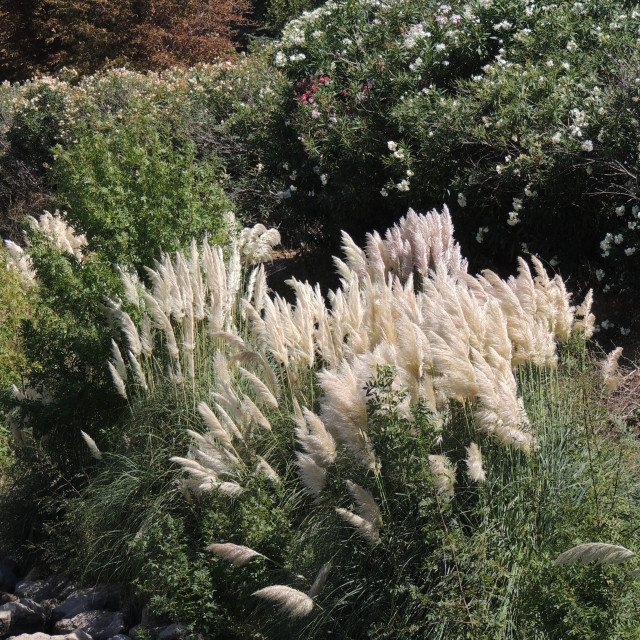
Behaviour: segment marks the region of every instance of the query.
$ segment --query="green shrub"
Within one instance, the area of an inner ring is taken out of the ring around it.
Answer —
[[[192,237],[215,236],[223,228],[222,215],[232,207],[217,180],[220,168],[210,162],[198,162],[194,144],[188,140],[176,139],[168,124],[156,121],[149,116],[132,114],[125,121],[110,120],[108,125],[96,130],[87,129],[77,133],[77,143],[66,148],[57,147],[54,171],[58,199],[68,209],[67,218],[79,230],[88,235],[88,249],[99,253],[112,262],[138,268],[150,263],[159,251],[171,251],[189,242]]]

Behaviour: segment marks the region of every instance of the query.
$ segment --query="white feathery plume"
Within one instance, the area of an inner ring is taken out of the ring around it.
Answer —
[[[116,389],[120,395],[126,399],[127,397],[125,383],[123,379],[120,375],[117,369],[110,360],[107,364],[113,380]]]
[[[242,407],[244,412],[249,415],[251,419],[255,420],[255,422],[270,432],[272,429],[271,425],[268,420],[251,399],[251,398],[244,393]]]
[[[359,534],[366,539],[368,543],[374,546],[380,542],[378,528],[370,522],[363,518],[346,509],[340,508],[335,508],[336,512],[349,524],[355,528]]]
[[[572,331],[581,331],[587,339],[593,335],[594,329],[595,317],[591,312],[593,301],[593,290],[590,289],[581,305],[575,308],[575,313],[576,319],[573,324]]]
[[[313,600],[307,595],[302,592],[287,586],[281,585],[274,585],[257,590],[251,595],[259,597],[279,605],[282,612],[294,619],[303,617],[311,613],[314,605]]]
[[[233,355],[228,362],[229,367],[234,363],[239,362],[245,364],[261,365],[264,375],[264,380],[272,394],[277,399],[280,395],[281,391],[278,381],[267,360],[262,354],[254,351],[244,351]]]
[[[247,414],[235,392],[222,382],[218,382],[223,394],[217,392],[211,391],[210,394],[217,402],[216,406],[222,408],[235,421],[243,427],[248,421],[249,416]]]
[[[297,426],[295,430],[296,437],[299,443],[306,453],[313,457],[315,461],[322,465],[334,464],[337,454],[335,440],[327,430],[318,416],[306,408],[301,412],[297,403],[294,398],[294,406],[297,416],[296,420]]]
[[[273,408],[278,408],[278,402],[265,383],[254,374],[242,367],[238,367],[239,370],[247,379],[251,383],[252,389],[256,397],[256,402],[260,405],[265,404]]]
[[[197,243],[194,237],[192,241],[190,249],[188,267],[193,294],[194,316],[196,320],[201,320],[205,318],[205,312],[204,308],[205,300],[205,292],[200,263],[200,258]]]
[[[198,462],[194,460],[177,456],[173,456],[169,460],[180,465],[183,471],[191,475],[200,482],[209,481],[213,483],[218,483],[218,474],[212,469],[208,469]]]
[[[365,362],[356,359],[351,365],[348,361],[343,361],[338,371],[323,370],[318,376],[324,395],[320,400],[321,411],[320,418],[334,439],[352,451],[364,465],[372,469],[377,469],[377,463],[367,433],[367,406],[364,385],[371,375]]]
[[[251,301],[253,294],[258,271],[258,267],[251,270],[245,289],[244,294],[241,300],[242,303]],[[242,313],[242,318],[246,318],[246,311],[243,306]]]
[[[229,369],[229,364],[224,354],[221,350],[217,350],[214,356],[214,366],[216,377],[216,382],[219,384],[224,384],[230,389],[233,385]]]
[[[127,340],[130,349],[137,358],[141,354],[142,348],[140,339],[137,328],[128,313],[120,310],[116,317],[120,328]]]
[[[183,347],[185,355],[187,370],[187,374],[192,382],[192,384],[195,380],[195,360],[194,356],[195,348],[195,331],[193,309],[190,303],[185,307],[185,314],[183,322]]]
[[[229,431],[225,429],[208,405],[204,401],[197,404],[197,409],[211,435],[218,439],[223,445],[233,450],[233,446]]]
[[[360,516],[370,523],[376,530],[382,526],[382,515],[379,508],[370,492],[366,490],[359,485],[347,479],[346,484],[348,489],[358,506],[357,510]]]
[[[220,414],[222,419],[222,423],[224,423],[226,430],[235,437],[244,443],[244,436],[238,428],[233,420],[224,409],[220,404],[216,403],[215,407]]]
[[[206,482],[200,487],[204,490],[217,490],[221,493],[227,496],[232,498],[237,496],[241,494],[244,490],[240,485],[234,482],[227,482],[229,481],[216,484],[212,483],[210,487],[208,487]]]
[[[146,379],[139,362],[135,355],[130,351],[128,351],[128,357],[138,382],[145,392],[149,390]]]
[[[192,437],[196,444],[190,447],[189,452],[193,459],[197,458],[199,462],[215,475],[234,477],[236,476],[241,464],[240,460],[228,449],[220,446],[208,436],[200,434],[192,430],[187,430],[187,433]],[[231,447],[234,452],[236,450]]]
[[[484,482],[486,479],[486,473],[483,467],[481,451],[480,447],[475,443],[471,443],[469,447],[466,447],[467,455],[466,463],[467,465],[467,473],[470,479],[475,482]]]
[[[113,364],[118,374],[123,381],[127,381],[127,369],[119,348],[116,342],[112,338],[111,343],[111,349],[113,360]]]
[[[259,462],[256,468],[256,473],[261,473],[265,475],[268,479],[276,484],[281,484],[281,478],[273,468],[269,464],[264,458],[260,456],[256,456]]]
[[[140,304],[140,300],[137,287],[138,281],[137,276],[128,273],[120,267],[118,267],[124,287],[125,298],[132,305],[139,308]]]
[[[145,312],[142,317],[140,338],[142,353],[146,356],[150,356],[153,350],[153,339],[150,316]]]
[[[164,332],[167,349],[170,355],[174,360],[178,360],[179,356],[179,352],[174,331],[169,318],[153,295],[143,290],[142,295],[145,302],[147,310],[155,325]]]
[[[601,370],[606,392],[611,392],[617,389],[620,379],[620,377],[617,372],[619,359],[622,353],[622,347],[619,347],[608,354],[607,358],[601,363]]]
[[[237,245],[233,242],[231,254],[229,260],[229,266],[227,276],[227,314],[231,311],[232,305],[234,304],[241,285],[241,275],[242,271],[240,255]]]
[[[266,274],[265,272],[264,265],[261,264],[257,269],[257,273],[255,283],[253,295],[254,307],[257,313],[260,313],[264,307],[264,301],[269,291],[267,284]]]
[[[244,341],[241,337],[234,334],[230,332],[222,331],[218,331],[210,334],[212,339],[220,339],[222,340],[231,346],[236,347],[240,349],[247,349]]]
[[[262,554],[246,546],[229,543],[214,543],[206,547],[206,550],[211,552],[223,559],[229,562],[236,567],[240,567],[245,565],[252,559],[256,557],[262,557]]]
[[[332,566],[332,562],[328,561],[322,566],[317,575],[312,585],[307,594],[310,598],[314,598],[318,596],[322,590],[325,584]]]
[[[315,503],[320,502],[322,493],[326,480],[326,469],[318,464],[313,456],[299,452],[296,452],[298,471],[298,475],[308,494],[313,497]]]
[[[429,455],[428,460],[431,474],[433,478],[435,487],[437,494],[441,496],[446,500],[451,500],[454,496],[455,470],[445,456],[437,455]]]
[[[81,434],[91,453],[94,458],[99,460],[102,459],[102,454],[94,440],[85,432],[81,430]]]
[[[618,564],[623,562],[636,555],[633,551],[621,546],[604,543],[585,543],[572,548],[559,555],[554,562],[554,566],[558,566],[575,564],[582,565],[592,562],[603,565]]]

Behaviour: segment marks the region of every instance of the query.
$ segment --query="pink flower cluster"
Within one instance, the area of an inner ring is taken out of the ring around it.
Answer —
[[[296,82],[296,88],[294,89],[294,93],[299,101],[309,104],[313,104],[315,100],[313,96],[318,89],[318,85],[328,85],[330,81],[329,76],[322,76],[315,80],[307,78]],[[298,94],[297,89],[306,89],[302,94]]]

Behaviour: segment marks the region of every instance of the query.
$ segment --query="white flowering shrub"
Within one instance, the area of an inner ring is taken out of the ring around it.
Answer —
[[[420,207],[440,199],[448,202],[468,250],[514,258],[526,243],[526,249],[571,270],[589,261],[591,272],[614,261],[606,280],[618,286],[620,277],[633,279],[639,199],[634,177],[638,170],[638,126],[640,86],[636,53],[640,40],[640,7],[633,3],[588,1],[547,4],[538,2],[478,0],[453,2],[361,0],[354,2],[329,2],[289,23],[275,47],[272,63],[288,77],[289,122],[308,158],[303,168],[296,165],[299,206],[320,216],[330,202],[332,215],[357,228],[357,214],[400,215],[408,201]]]

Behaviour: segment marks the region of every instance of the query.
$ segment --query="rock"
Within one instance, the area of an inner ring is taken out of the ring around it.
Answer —
[[[32,600],[39,601],[48,600],[54,598],[54,593],[53,586],[46,580],[38,580],[32,581],[25,579],[18,582],[15,587],[14,593],[21,598],[28,598]]]
[[[127,635],[122,634],[118,634],[107,639],[110,640],[131,640],[129,636]]]
[[[17,578],[13,568],[12,569],[8,562],[2,560],[0,563],[0,591],[5,592],[13,592],[17,582]]]
[[[155,615],[152,611],[149,606],[144,606],[141,613],[140,625],[144,627],[161,627],[165,626],[171,622],[171,621],[159,616]]]
[[[124,618],[123,613],[100,610],[91,610],[78,613],[74,617],[61,619],[54,626],[55,633],[68,633],[74,630],[81,630],[92,636],[93,640],[107,640],[111,637],[120,633],[125,629]]]
[[[158,640],[181,640],[186,637],[188,629],[187,626],[181,623],[175,623],[168,626],[161,630],[158,634]]]
[[[79,589],[74,591],[60,604],[54,609],[52,617],[54,621],[60,620],[66,618],[72,618],[80,613],[87,611],[109,609],[114,610],[118,608],[119,602],[119,589],[112,587],[97,587],[86,589]]]
[[[22,634],[32,632],[42,629],[46,621],[46,613],[44,607],[30,600],[8,602],[0,607],[0,636]]]
[[[80,630],[77,630],[69,634],[63,635],[56,635],[52,636],[45,633],[40,632],[33,634],[22,634],[18,636],[13,636],[7,640],[93,640],[90,635]]]

